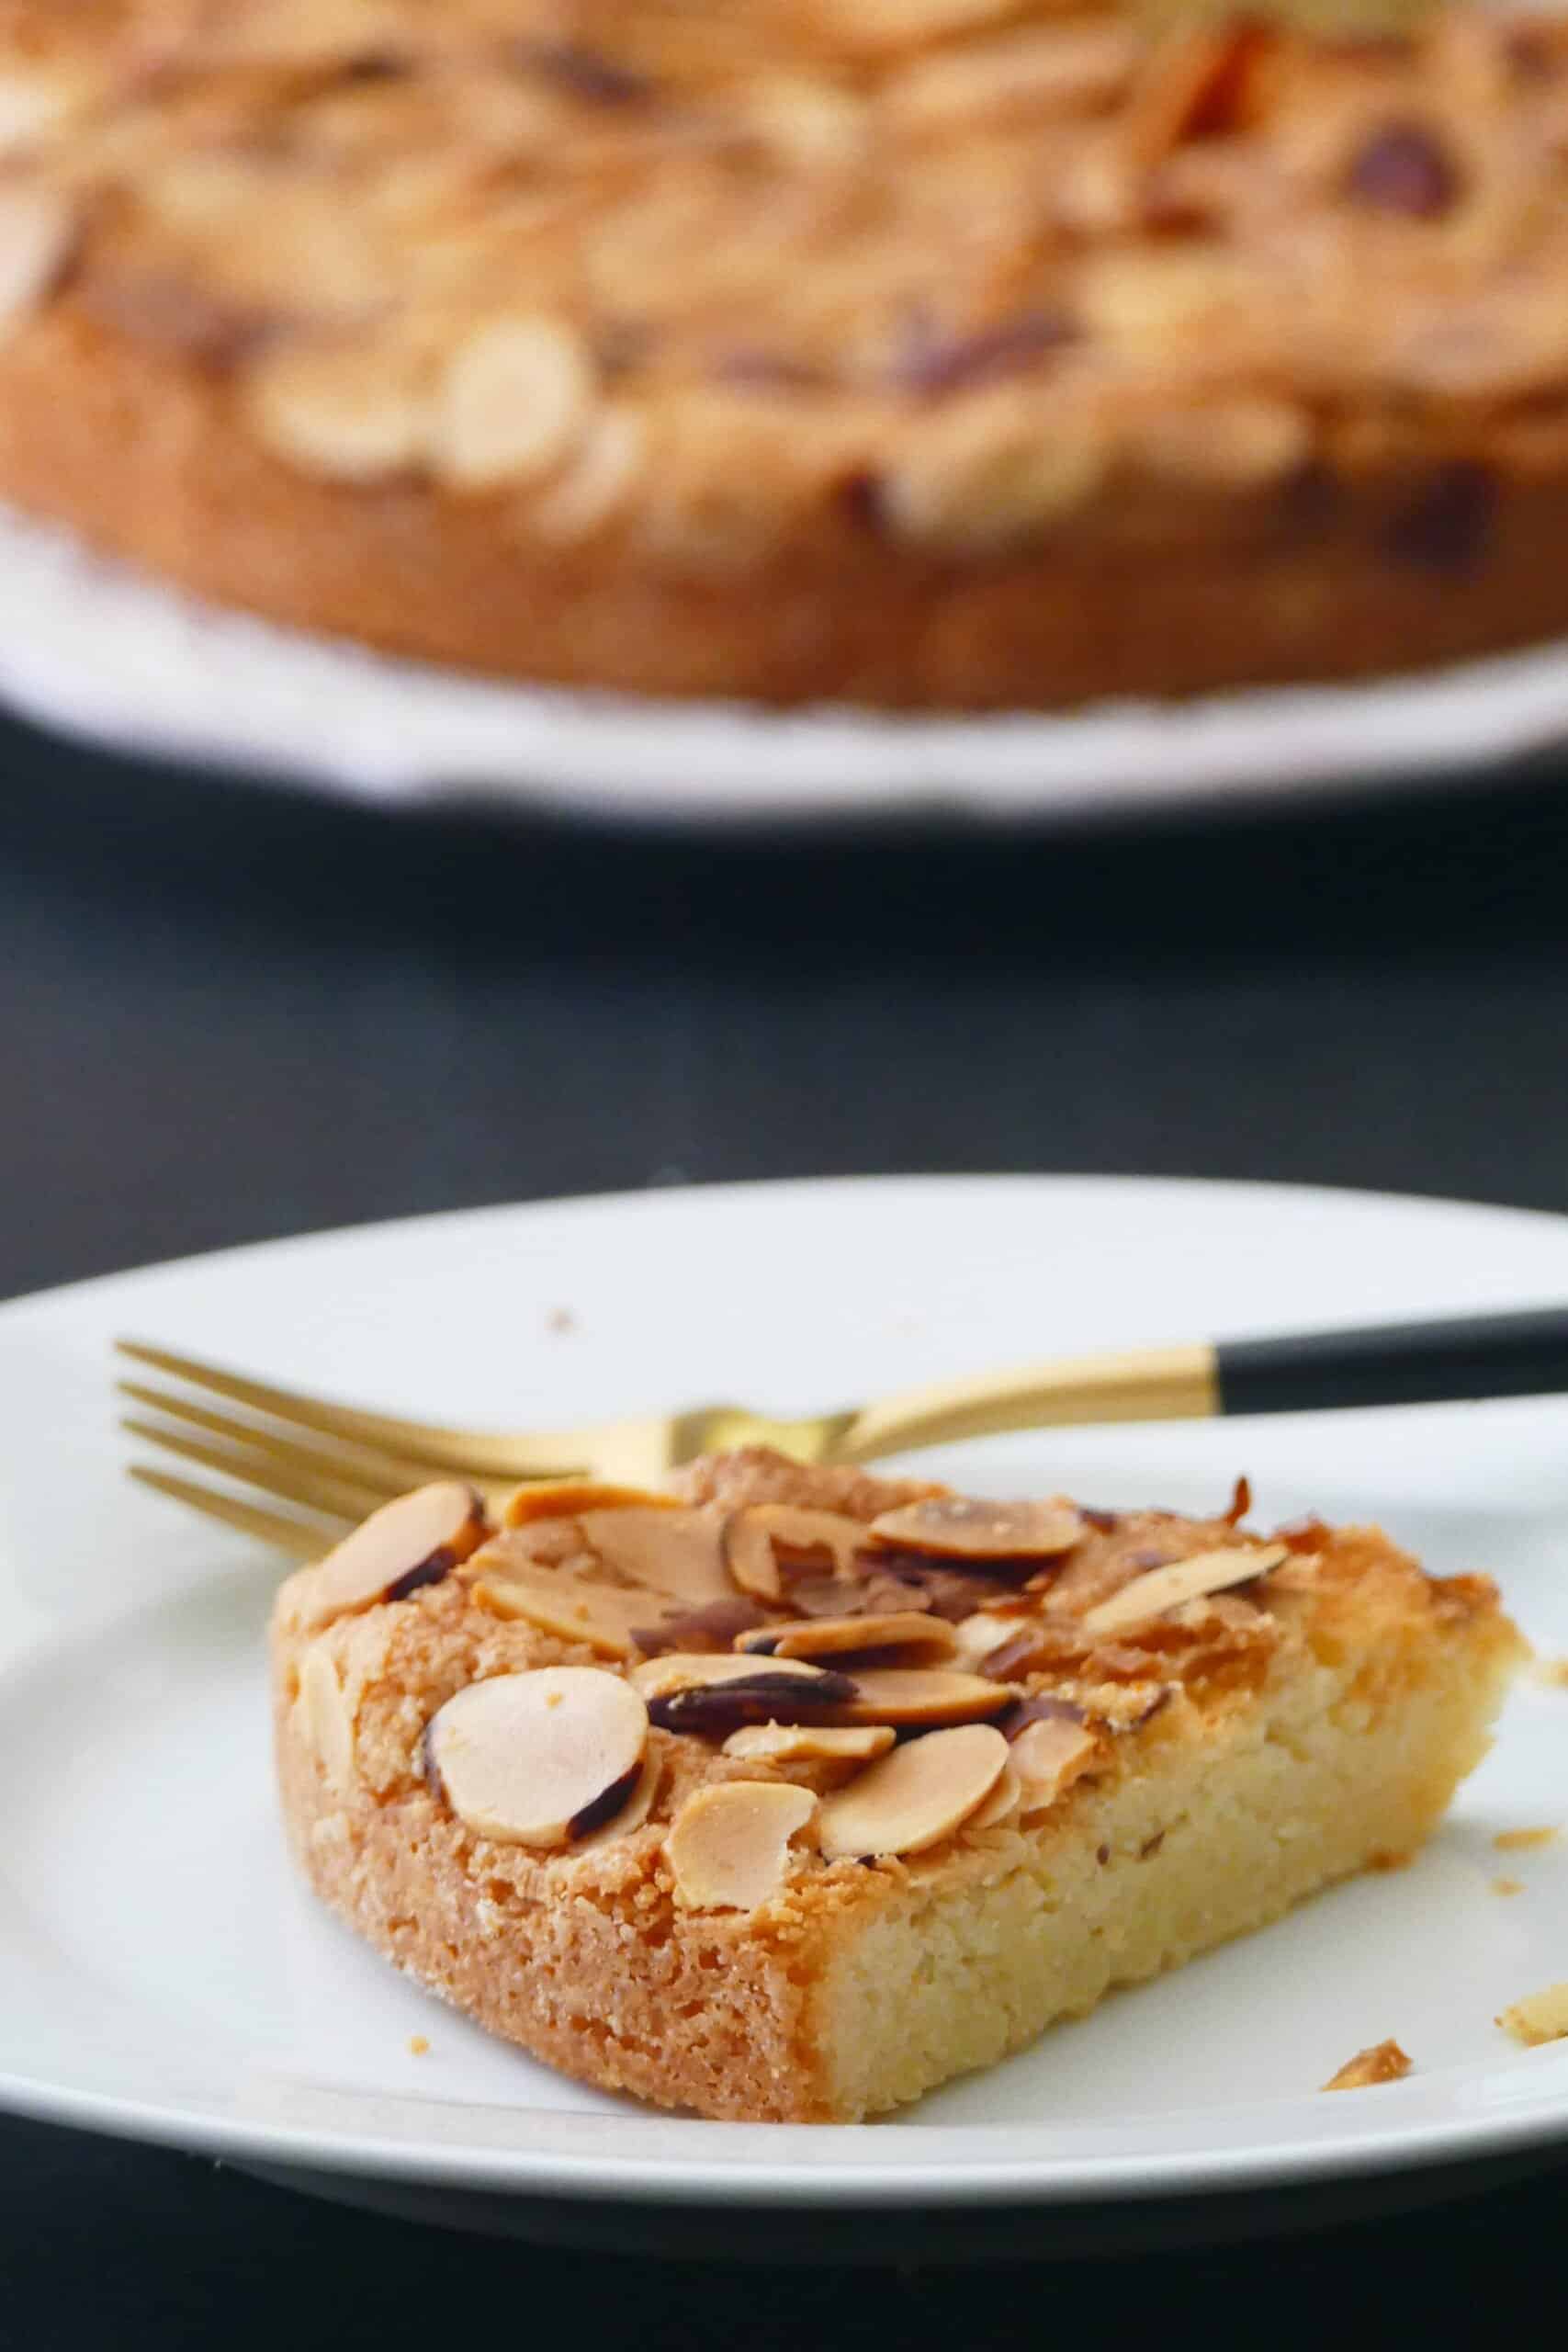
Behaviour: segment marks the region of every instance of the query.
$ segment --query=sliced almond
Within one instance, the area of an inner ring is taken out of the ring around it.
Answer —
[[[1095,1636],[1148,1621],[1188,1600],[1253,1580],[1282,1564],[1290,1556],[1287,1545],[1278,1544],[1262,1546],[1227,1546],[1207,1551],[1149,1571],[1085,1613],[1081,1623],[1084,1630]]]
[[[354,1745],[353,1727],[334,1660],[320,1642],[306,1650],[299,1669],[299,1687],[297,1702],[298,1718],[308,1747],[316,1758],[330,1787],[337,1793],[345,1792],[353,1778]]]
[[[787,1725],[771,1723],[744,1726],[729,1735],[723,1743],[723,1753],[739,1759],[785,1762],[820,1761],[871,1761],[894,1746],[896,1736],[891,1726]]]
[[[427,432],[427,401],[404,362],[374,345],[344,349],[301,345],[282,347],[257,359],[247,371],[243,393],[247,416],[257,436],[276,454],[302,470],[333,481],[369,483],[411,470],[423,458]]]
[[[546,317],[521,317],[494,322],[471,334],[452,358],[442,387],[434,430],[434,459],[440,478],[459,490],[479,492],[541,479],[570,453],[592,419],[595,392],[592,371],[582,342],[567,324]]]
[[[873,1764],[849,1786],[822,1801],[818,1824],[823,1854],[829,1860],[906,1854],[925,1850],[961,1826],[990,1795],[1009,1765],[1009,1748],[1000,1733],[987,1725],[969,1724],[906,1743]]]
[[[1010,1760],[988,1797],[968,1816],[964,1826],[972,1829],[987,1828],[998,1825],[1019,1811],[1022,1801],[1022,1785]]]
[[[695,1608],[733,1596],[734,1589],[723,1561],[718,1524],[701,1510],[674,1509],[660,1504],[651,1508],[592,1509],[579,1515],[584,1544],[605,1566],[648,1589]]]
[[[674,1876],[678,1901],[686,1908],[752,1910],[778,1891],[787,1879],[790,1841],[817,1810],[814,1793],[786,1781],[754,1782],[736,1781],[700,1789],[685,1801],[666,1840],[664,1849]]]
[[[762,1661],[731,1652],[722,1653],[672,1653],[643,1663],[633,1669],[629,1679],[646,1700],[664,1699],[689,1689],[739,1679],[751,1679],[762,1672],[815,1679],[821,1670],[805,1660],[784,1659]]]
[[[483,1580],[473,1587],[474,1601],[500,1618],[528,1623],[557,1638],[586,1644],[602,1656],[621,1659],[630,1658],[637,1650],[633,1629],[658,1612],[648,1598],[563,1573],[544,1571],[535,1575],[515,1574],[497,1582]]]
[[[1071,1548],[1083,1533],[1083,1521],[1074,1506],[1056,1502],[996,1502],[962,1497],[937,1497],[878,1515],[868,1531],[873,1543],[947,1558],[966,1560],[1032,1559],[1055,1557]]]
[[[423,1585],[435,1582],[473,1552],[488,1532],[479,1498],[461,1481],[438,1481],[412,1491],[378,1510],[323,1559],[304,1581],[297,1622],[306,1631],[317,1630],[338,1618],[383,1601],[401,1600]]]
[[[628,1509],[673,1510],[678,1507],[673,1499],[652,1490],[574,1478],[524,1483],[509,1498],[502,1512],[502,1523],[508,1528],[520,1528],[540,1520],[580,1517],[586,1512],[606,1512]]]
[[[966,1668],[978,1669],[985,1660],[1017,1635],[1027,1622],[989,1611],[976,1611],[953,1626],[956,1661]]]
[[[855,1696],[845,1702],[833,1719],[849,1724],[886,1724],[900,1727],[954,1725],[980,1722],[1000,1713],[1011,1702],[1007,1687],[956,1669],[881,1668],[858,1670],[854,1677]]]
[[[649,1719],[642,1698],[625,1679],[595,1668],[556,1667],[495,1677],[468,1686],[440,1708],[426,1728],[425,1751],[430,1781],[469,1828],[498,1841],[549,1849],[592,1832],[618,1814],[636,1790],[644,1758]]]
[[[1010,1746],[1010,1762],[1021,1785],[1021,1809],[1026,1817],[1049,1806],[1090,1766],[1099,1749],[1096,1736],[1087,1726],[1066,1720],[1044,1719],[1029,1722]]]
[[[864,1524],[842,1514],[779,1503],[755,1504],[731,1514],[723,1525],[722,1554],[732,1578],[743,1589],[764,1600],[778,1601],[784,1597],[778,1554],[782,1551],[804,1566],[826,1558],[834,1573],[852,1577],[857,1555],[867,1537]]]
[[[597,1829],[574,1840],[569,1851],[553,1858],[551,1869],[559,1869],[583,1856],[624,1838],[647,1823],[663,1779],[663,1759],[652,1754],[648,1756],[632,1793],[625,1804]]]
[[[0,334],[23,318],[45,298],[62,268],[74,239],[75,226],[73,212],[63,198],[50,190],[15,187],[0,191]]]
[[[842,1659],[870,1652],[896,1651],[912,1654],[903,1662],[924,1665],[942,1661],[953,1656],[956,1646],[953,1627],[944,1621],[917,1611],[834,1618],[807,1618],[773,1623],[742,1633],[735,1641],[736,1650],[753,1656],[809,1658],[826,1656]]]

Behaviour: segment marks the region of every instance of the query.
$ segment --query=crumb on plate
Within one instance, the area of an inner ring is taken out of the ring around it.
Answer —
[[[1557,1826],[1531,1826],[1498,1832],[1492,1842],[1496,1849],[1506,1851],[1528,1850],[1554,1844],[1562,1834]]]
[[[1491,1892],[1499,1896],[1513,1896],[1524,1892],[1524,1883],[1518,1879],[1507,1876],[1498,1876],[1491,1882]]]
[[[1559,1982],[1509,2007],[1495,2021],[1524,2046],[1534,2047],[1568,2037],[1568,1982]]]
[[[1391,2038],[1364,2049],[1348,2061],[1321,2088],[1331,2091],[1374,2086],[1401,2079],[1412,2071],[1413,2063],[1395,2040]]]

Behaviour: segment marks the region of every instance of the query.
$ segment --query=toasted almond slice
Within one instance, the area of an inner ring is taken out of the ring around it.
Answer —
[[[586,1510],[578,1517],[584,1542],[604,1566],[649,1589],[696,1608],[734,1595],[734,1587],[724,1565],[718,1524],[698,1510],[671,1509],[661,1503],[651,1509],[627,1508]]]
[[[979,1722],[1002,1713],[1012,1698],[1007,1687],[953,1668],[863,1668],[854,1675],[857,1695],[837,1711],[835,1719],[852,1724],[882,1723],[902,1727],[951,1725]]]
[[[423,390],[399,358],[375,345],[341,349],[303,344],[265,351],[250,366],[243,381],[243,403],[249,423],[266,446],[297,468],[328,480],[369,483],[409,471],[422,460],[429,412]]]
[[[1084,1630],[1095,1636],[1147,1621],[1188,1600],[1235,1586],[1269,1573],[1290,1557],[1288,1546],[1277,1544],[1261,1546],[1228,1546],[1209,1550],[1148,1571],[1087,1612],[1081,1622]]]
[[[855,1559],[866,1538],[865,1525],[842,1514],[783,1504],[753,1504],[731,1514],[723,1525],[722,1554],[730,1576],[741,1589],[765,1600],[779,1601],[784,1597],[777,1554],[780,1548],[807,1561],[827,1555],[834,1573],[852,1577]]]
[[[1095,1735],[1084,1725],[1066,1720],[1032,1720],[1010,1744],[1010,1758],[1021,1787],[1021,1808],[1025,1817],[1045,1809],[1090,1766],[1099,1748]]]
[[[1000,1733],[984,1724],[967,1724],[904,1744],[876,1761],[846,1788],[823,1800],[818,1818],[823,1854],[829,1860],[905,1854],[924,1850],[960,1827],[991,1794],[1010,1762],[1008,1747]]]
[[[468,1826],[498,1841],[550,1849],[595,1830],[622,1809],[636,1790],[644,1758],[649,1724],[645,1702],[625,1679],[595,1668],[556,1667],[495,1677],[468,1686],[446,1703],[426,1726],[425,1751],[429,1779]]]
[[[630,1680],[646,1700],[666,1699],[683,1690],[737,1679],[750,1679],[762,1673],[814,1679],[820,1677],[822,1669],[806,1660],[784,1659],[762,1661],[733,1653],[671,1653],[639,1665],[632,1670]]]
[[[319,1641],[306,1650],[300,1666],[299,1696],[296,1703],[306,1743],[316,1758],[330,1787],[339,1794],[346,1791],[352,1780],[354,1755],[353,1727],[334,1660]]]
[[[1083,1521],[1075,1507],[1062,1502],[998,1502],[962,1497],[937,1497],[881,1514],[871,1524],[869,1534],[874,1543],[953,1559],[975,1560],[1051,1558],[1069,1549],[1083,1533]]]
[[[723,1743],[723,1753],[742,1760],[800,1761],[871,1761],[894,1746],[896,1735],[891,1726],[789,1725],[771,1723],[742,1727],[730,1734]]]
[[[457,490],[480,492],[543,478],[574,449],[592,421],[596,390],[592,368],[582,340],[563,322],[539,315],[496,320],[474,332],[457,349],[446,368],[434,422],[433,454],[439,477]]]
[[[964,1825],[965,1828],[979,1829],[998,1826],[1020,1810],[1022,1801],[1022,1785],[1010,1760],[989,1795],[969,1816]]]
[[[647,1822],[663,1779],[663,1758],[650,1753],[646,1758],[633,1792],[622,1808],[593,1831],[574,1840],[570,1849],[551,1858],[551,1870],[559,1870],[582,1856],[626,1838]]]
[[[701,1788],[685,1801],[664,1845],[674,1878],[678,1901],[687,1908],[751,1910],[775,1894],[787,1879],[789,1842],[810,1818],[818,1804],[813,1792],[786,1781],[732,1781]]]
[[[673,1510],[677,1506],[673,1498],[660,1496],[657,1491],[574,1478],[530,1482],[520,1487],[509,1498],[501,1515],[504,1527],[519,1528],[537,1521],[632,1509]]]
[[[1005,1616],[989,1611],[976,1611],[958,1623],[953,1628],[956,1661],[964,1668],[978,1669],[982,1662],[1029,1625],[1030,1620]]]
[[[499,1581],[481,1580],[473,1587],[474,1601],[500,1618],[528,1623],[560,1639],[586,1644],[603,1656],[625,1660],[637,1652],[633,1630],[659,1612],[648,1596],[602,1585],[566,1573],[543,1571],[533,1575],[516,1574]]]
[[[736,1638],[735,1648],[749,1655],[779,1657],[849,1657],[867,1652],[895,1650],[912,1653],[907,1663],[924,1665],[947,1660],[956,1648],[953,1626],[942,1619],[919,1611],[895,1611],[880,1614],[831,1618],[810,1618],[777,1623],[744,1632]]]
[[[304,1580],[297,1621],[303,1631],[315,1631],[338,1618],[380,1602],[403,1599],[424,1584],[435,1583],[474,1550],[488,1532],[481,1502],[473,1490],[457,1481],[438,1481],[414,1490],[380,1508],[331,1552]]]

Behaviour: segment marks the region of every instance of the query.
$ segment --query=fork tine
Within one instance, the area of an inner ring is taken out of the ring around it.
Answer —
[[[266,1511],[205,1486],[138,1464],[128,1464],[128,1475],[134,1480],[200,1514],[237,1530],[303,1563],[320,1559],[344,1532],[340,1527],[311,1528],[306,1521]]]
[[[277,1419],[407,1457],[423,1464],[495,1480],[592,1474],[592,1446],[567,1433],[561,1438],[464,1431],[375,1414],[255,1381],[203,1362],[131,1340],[120,1339],[115,1344],[118,1353]]]
[[[231,1442],[239,1442],[286,1465],[306,1472],[319,1471],[345,1477],[383,1499],[390,1499],[427,1481],[431,1466],[407,1458],[384,1454],[341,1441],[317,1444],[280,1436],[259,1422],[203,1407],[176,1393],[135,1381],[122,1380],[116,1384],[118,1393],[138,1404],[147,1406],[163,1418],[199,1429]]]
[[[382,1493],[346,1479],[297,1469],[240,1445],[224,1445],[181,1433],[138,1416],[122,1417],[121,1427],[132,1435],[235,1482],[285,1500],[355,1524],[387,1498]]]

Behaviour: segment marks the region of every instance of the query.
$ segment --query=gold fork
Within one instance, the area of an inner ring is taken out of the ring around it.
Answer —
[[[182,1391],[122,1381],[121,1391],[158,1417],[127,1416],[124,1427],[160,1449],[231,1482],[220,1488],[138,1463],[131,1475],[185,1504],[299,1557],[314,1557],[380,1503],[439,1474],[458,1475],[491,1496],[531,1479],[575,1476],[611,1485],[648,1487],[700,1453],[750,1444],[771,1445],[807,1464],[854,1464],[940,1442],[1027,1428],[1516,1396],[1568,1390],[1568,1309],[1561,1306],[1427,1321],[1081,1356],[928,1386],[813,1418],[783,1420],[729,1405],[547,1432],[491,1434],[400,1419],[277,1387],[141,1342],[119,1340],[121,1354],[184,1383]],[[288,1506],[278,1512],[230,1491],[234,1485]]]
[[[208,1483],[136,1462],[130,1473],[142,1484],[300,1559],[315,1557],[380,1503],[438,1475],[459,1475],[493,1498],[527,1480],[577,1476],[606,1484],[649,1487],[699,1454],[743,1445],[769,1445],[809,1464],[855,1464],[927,1445],[1005,1430],[1056,1424],[1210,1416],[1220,1409],[1214,1348],[1192,1345],[1055,1361],[1015,1372],[950,1382],[816,1417],[784,1420],[730,1404],[545,1432],[486,1432],[397,1419],[271,1385],[140,1340],[120,1340],[118,1353],[184,1384],[182,1390],[122,1379],[118,1391],[146,1411],[123,1417],[123,1429],[163,1452],[288,1508],[284,1512]]]

